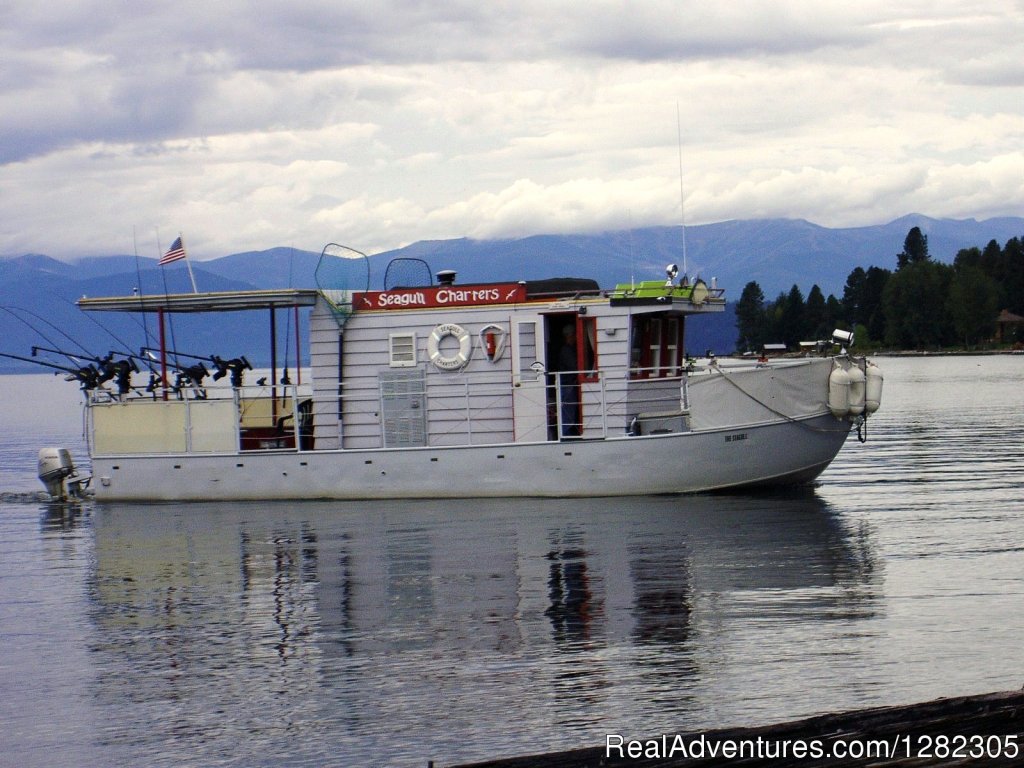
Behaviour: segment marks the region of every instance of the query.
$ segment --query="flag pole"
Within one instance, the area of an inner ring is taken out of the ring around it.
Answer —
[[[185,260],[192,286],[194,294],[198,294],[196,283],[190,261],[187,256],[187,251],[184,246],[183,236],[179,232],[179,239],[181,242],[182,248],[185,253]]]

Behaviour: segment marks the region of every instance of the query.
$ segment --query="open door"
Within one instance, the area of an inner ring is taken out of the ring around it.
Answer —
[[[513,320],[512,337],[513,414],[515,442],[540,442],[548,439],[548,415],[543,317],[539,316]]]

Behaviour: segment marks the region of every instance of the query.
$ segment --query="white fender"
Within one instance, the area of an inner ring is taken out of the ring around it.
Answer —
[[[866,380],[865,373],[855,362],[848,371],[849,381],[849,414],[852,416],[860,415],[865,410],[865,384]]]
[[[829,376],[828,406],[833,414],[838,418],[844,418],[849,412],[850,379],[846,371],[836,364]]]
[[[705,303],[709,296],[708,288],[705,282],[698,278],[693,285],[690,295],[690,300],[693,305],[699,306]]]
[[[434,328],[428,339],[428,354],[431,361],[436,367],[442,370],[458,370],[465,366],[470,358],[472,348],[470,334],[459,325],[452,323],[445,323]],[[440,350],[440,342],[448,336],[454,336],[459,341],[459,350],[455,355],[449,356],[443,355]]]
[[[868,414],[874,413],[880,406],[881,396],[884,377],[879,367],[872,363],[867,364],[866,375],[865,410]]]

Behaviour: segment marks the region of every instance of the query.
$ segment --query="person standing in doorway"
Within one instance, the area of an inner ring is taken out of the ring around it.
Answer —
[[[577,341],[574,321],[562,327],[563,343],[558,356],[558,363],[561,410],[561,428],[563,437],[573,437],[581,435],[580,410],[580,400],[578,374]]]

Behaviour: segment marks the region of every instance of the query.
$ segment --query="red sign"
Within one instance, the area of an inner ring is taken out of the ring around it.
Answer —
[[[524,302],[526,297],[525,286],[517,283],[457,286],[451,285],[381,291],[355,292],[353,305],[355,309],[408,309],[519,303]]]

